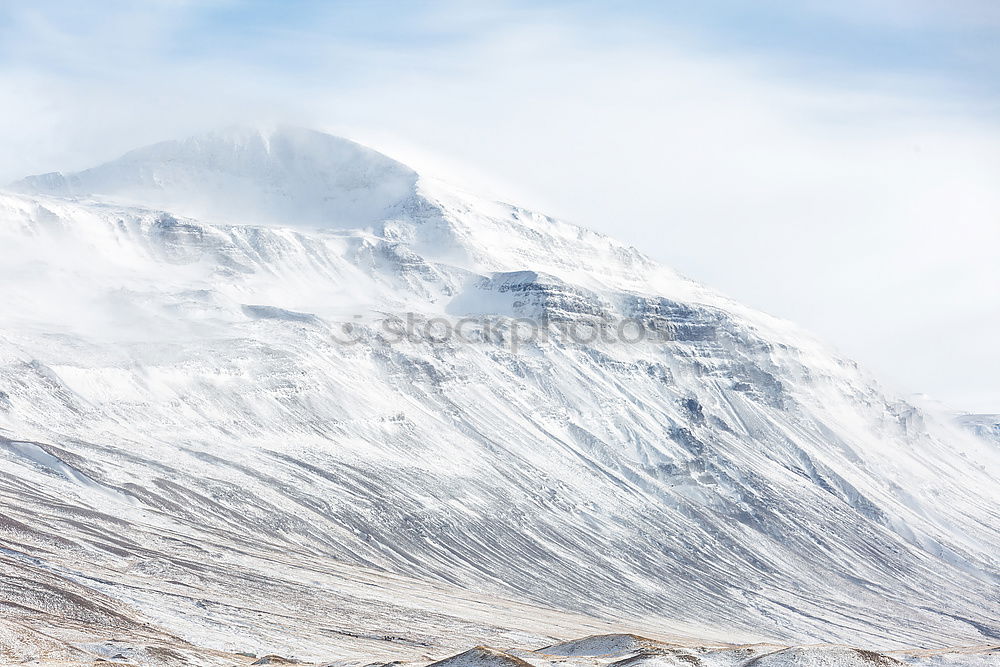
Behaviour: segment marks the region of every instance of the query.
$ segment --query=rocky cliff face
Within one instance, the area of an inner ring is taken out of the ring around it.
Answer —
[[[995,443],[1000,444],[1000,415],[992,414],[963,414],[956,417],[956,422],[960,427],[977,436]]]

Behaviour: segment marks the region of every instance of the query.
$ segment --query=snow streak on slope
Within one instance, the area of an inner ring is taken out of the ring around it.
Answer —
[[[242,640],[260,647],[321,646],[343,628],[435,644],[461,616],[435,621],[463,591],[479,591],[614,620],[641,619],[675,631],[784,639],[934,646],[999,638],[1000,451],[888,395],[862,371],[787,323],[751,311],[667,270],[610,238],[515,207],[484,200],[417,177],[402,165],[342,140],[300,130],[234,130],[144,149],[81,174],[30,178],[0,200],[0,300],[8,305],[0,335],[0,483],[11,556],[93,589],[179,636],[231,651]],[[637,343],[578,340],[559,332],[512,349],[516,317],[567,324],[635,322],[664,335]],[[410,579],[373,604],[353,589],[328,592],[339,571],[349,582],[365,577],[353,571],[421,579],[448,592],[425,597]],[[399,341],[385,322],[411,314],[415,323],[473,315],[462,339],[415,335]]]

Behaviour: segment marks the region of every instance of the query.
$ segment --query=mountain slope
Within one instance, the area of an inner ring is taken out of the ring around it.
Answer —
[[[416,176],[402,165],[341,140],[291,128],[266,132],[231,130],[141,150],[81,174],[27,178],[0,199],[0,297],[8,306],[0,332],[0,487],[11,553],[125,604],[166,631],[228,651],[244,640],[261,647],[322,646],[331,639],[316,627],[401,636],[421,627],[419,642],[438,643],[458,621],[436,622],[442,603],[424,605],[416,584],[372,605],[341,590],[329,601],[330,574],[354,567],[446,585],[448,601],[474,590],[615,621],[716,636],[869,643],[881,647],[978,643],[1000,638],[998,450],[884,393],[868,375],[788,323],[754,312],[673,273],[612,239],[519,208],[484,200]],[[647,332],[646,340],[632,342],[624,323]],[[530,337],[531,323],[546,323],[547,336]],[[462,321],[461,335],[439,335]]]

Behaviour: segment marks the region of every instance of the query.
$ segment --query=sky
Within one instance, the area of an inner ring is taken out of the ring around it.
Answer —
[[[98,3],[52,0],[8,0],[0,5],[0,183],[31,173],[86,168],[144,144],[236,123],[292,123],[329,131],[370,145],[428,174],[613,235],[691,277],[769,313],[796,321],[876,372],[888,387],[904,394],[925,394],[956,410],[1000,413],[1000,76],[1000,4],[994,0],[715,0],[341,2],[310,0],[108,0]]]

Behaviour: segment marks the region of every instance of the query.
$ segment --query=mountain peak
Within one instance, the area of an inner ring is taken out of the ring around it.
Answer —
[[[53,173],[30,176],[11,186],[22,193],[88,197],[166,209],[176,213],[230,223],[319,225],[337,227],[360,227],[384,218],[386,213],[413,195],[418,175],[413,170],[378,152],[351,141],[314,130],[288,126],[268,128],[234,126],[178,140],[162,142],[131,151],[117,159],[77,173]]]

